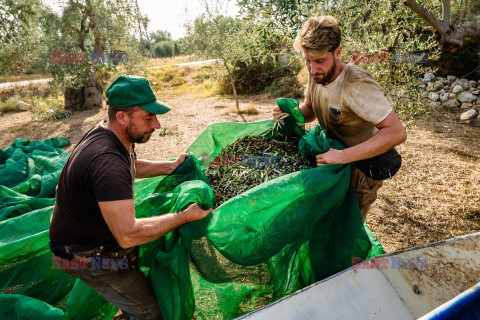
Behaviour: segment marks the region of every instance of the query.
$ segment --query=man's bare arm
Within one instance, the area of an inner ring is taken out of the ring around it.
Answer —
[[[163,175],[167,175],[171,173],[177,166],[184,162],[188,155],[189,154],[182,154],[174,161],[152,161],[144,160],[140,159],[136,160],[136,173],[135,178],[145,178]]]
[[[304,117],[306,123],[314,121],[316,118],[316,116],[313,110],[312,103],[308,98],[305,98],[303,103],[300,106],[300,110],[302,113]]]
[[[305,122],[309,122],[314,121],[316,117],[312,108],[312,104],[310,100],[306,98],[305,98],[304,102],[301,104],[299,108],[303,115],[305,120]],[[274,119],[278,121],[282,116],[282,114],[283,114],[281,110],[278,106],[274,108],[272,112]]]
[[[119,244],[123,248],[127,248],[150,242],[163,236],[174,229],[179,227],[186,223],[201,219],[210,213],[212,209],[203,210],[196,203],[191,205],[183,211],[176,213],[170,213],[159,216],[137,219],[135,216],[134,199],[124,200],[99,202],[100,209],[105,220],[109,228]]]
[[[406,131],[394,111],[392,111],[383,121],[376,125],[379,130],[370,138],[362,143],[346,149],[342,150],[331,149],[324,153],[316,156],[318,166],[329,164],[342,164],[349,163],[373,157],[382,154],[405,141],[406,139]]]

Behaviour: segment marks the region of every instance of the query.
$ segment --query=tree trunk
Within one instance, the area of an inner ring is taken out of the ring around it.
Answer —
[[[83,110],[84,102],[85,104],[84,91],[84,87],[78,88],[71,88],[67,87],[64,92],[65,108],[67,110],[73,110],[71,111],[79,110]]]
[[[85,82],[83,87],[77,88],[66,88],[64,93],[65,101],[65,109],[73,111],[80,111],[93,109],[102,107],[103,105],[102,97],[103,89],[100,83],[96,78],[96,74],[94,70],[92,70],[91,74]]]
[[[240,114],[240,111],[238,98],[236,90],[235,81],[232,73],[229,68],[226,60],[223,61],[223,62],[228,74],[231,84],[234,96],[236,103],[236,107],[239,114]]]
[[[240,110],[238,98],[235,84],[235,80],[233,74],[228,66],[227,61],[225,60],[223,60],[224,65],[228,73],[229,77],[231,83],[234,96],[236,104],[237,111],[239,116],[242,118],[243,122],[247,122]]]
[[[404,4],[436,30],[440,36],[438,41],[442,48],[443,52],[453,53],[463,46],[465,39],[470,39],[476,42],[480,43],[480,25],[472,21],[463,21],[456,26],[452,26],[451,19],[450,0],[442,0],[442,20],[438,19],[415,0],[405,0]]]
[[[152,44],[150,40],[150,36],[149,38],[147,27],[145,22],[144,24],[145,33],[147,41],[147,42],[151,50],[152,57],[155,58],[155,54]]]
[[[145,50],[145,46],[143,40],[142,34],[141,19],[141,13],[139,9],[138,2],[139,1],[135,0],[137,11],[137,17],[139,29],[140,36],[140,40],[142,48],[142,53],[144,58],[146,55]]]

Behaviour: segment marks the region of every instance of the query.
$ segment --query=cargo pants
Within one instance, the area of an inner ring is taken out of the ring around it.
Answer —
[[[376,200],[377,196],[378,189],[383,185],[383,181],[379,180],[375,180],[367,176],[363,173],[356,167],[352,166],[351,184],[356,194],[357,199],[360,207],[361,217],[362,215],[362,221],[365,221],[368,211],[372,203]]]

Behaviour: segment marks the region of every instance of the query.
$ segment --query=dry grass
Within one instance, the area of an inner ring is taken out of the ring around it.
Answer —
[[[12,82],[29,80],[33,80],[46,78],[50,77],[45,75],[39,74],[21,74],[21,75],[1,76],[0,77],[0,83],[3,82]]]
[[[250,102],[245,105],[239,105],[240,111],[238,111],[235,105],[229,106],[231,107],[226,107],[223,111],[224,114],[234,114],[251,115],[255,115],[259,114],[259,110],[257,106],[252,102]]]
[[[214,70],[212,65],[203,65],[199,66],[170,66],[162,68],[152,69],[148,70],[147,76],[156,94],[160,96],[171,97],[184,94],[191,94],[201,98],[214,96],[218,95],[218,89],[217,85],[213,79],[213,74]]]
[[[0,112],[4,113],[9,112],[16,112],[21,111],[21,109],[18,102],[14,97],[11,97],[4,102],[0,102]]]
[[[30,84],[26,86],[12,86],[5,88],[0,88],[0,102],[6,102],[9,98],[14,97],[18,99],[21,99],[26,102],[31,102],[35,98],[46,98],[52,94],[51,89],[48,84]]]
[[[158,58],[152,59],[154,58],[149,59],[147,63],[147,66],[151,67],[152,66],[164,66],[178,64],[193,61],[191,56],[175,56],[177,57],[167,58]]]
[[[475,232],[480,231],[480,156],[478,138],[480,134],[479,128],[459,123],[456,119],[457,115],[446,111],[433,113],[416,120],[408,131],[407,142],[397,148],[403,157],[403,167],[392,180],[386,181],[379,194],[378,200],[373,206],[367,220],[371,228],[379,238],[386,251],[390,252]]]

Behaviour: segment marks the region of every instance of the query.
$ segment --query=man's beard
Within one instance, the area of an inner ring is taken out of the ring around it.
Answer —
[[[150,131],[142,134],[138,134],[136,126],[132,123],[129,123],[129,124],[126,129],[126,133],[132,143],[143,143],[147,142],[150,138],[155,129],[153,129]]]
[[[324,85],[330,81],[333,77],[336,71],[337,65],[335,60],[333,60],[333,64],[329,71],[326,74],[322,79],[318,79],[314,77],[313,76],[314,81],[318,84]]]

